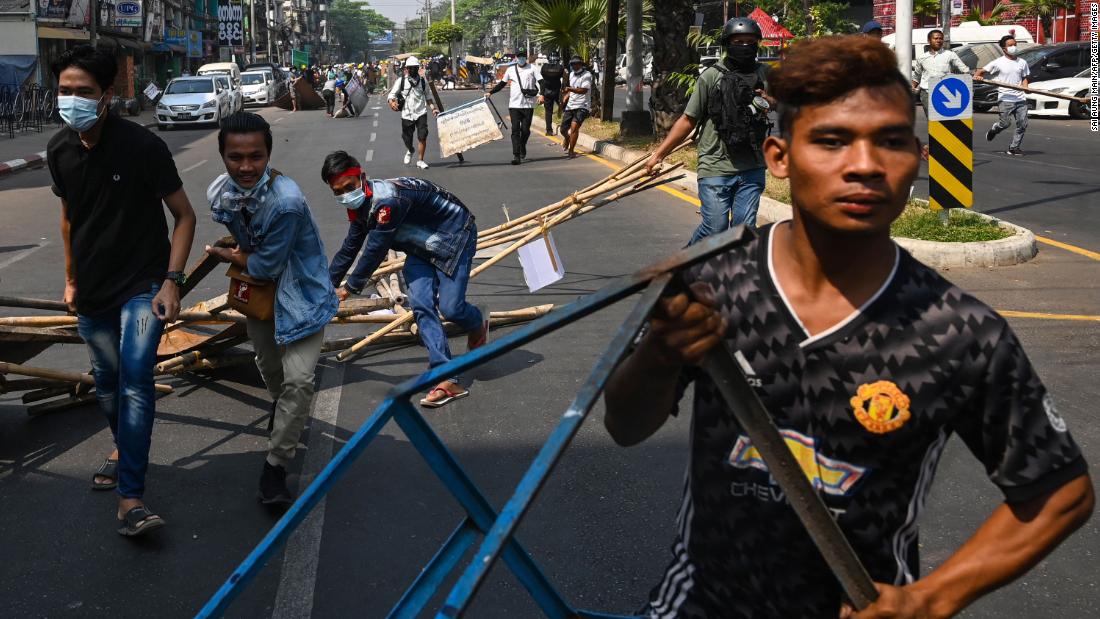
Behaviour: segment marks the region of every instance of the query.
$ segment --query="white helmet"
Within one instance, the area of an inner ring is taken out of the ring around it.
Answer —
[[[404,67],[420,67],[421,65],[420,61],[416,56],[411,56],[407,58]]]

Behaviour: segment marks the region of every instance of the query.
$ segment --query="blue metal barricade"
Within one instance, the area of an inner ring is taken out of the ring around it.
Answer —
[[[391,419],[396,422],[425,461],[467,513],[464,518],[390,612],[390,618],[417,617],[461,559],[480,537],[481,545],[435,616],[439,619],[461,616],[496,560],[501,558],[547,616],[554,619],[584,617],[609,619],[615,616],[575,609],[565,601],[513,535],[520,522],[602,392],[609,377],[627,352],[661,295],[679,271],[729,249],[743,239],[744,230],[739,227],[721,235],[709,237],[663,261],[629,276],[515,331],[493,343],[466,354],[395,387],[337,455],[329,463],[198,613],[199,617],[219,617],[364,450]],[[500,513],[498,515],[419,411],[411,403],[409,399],[446,378],[467,371],[641,291],[641,298],[619,329]]]

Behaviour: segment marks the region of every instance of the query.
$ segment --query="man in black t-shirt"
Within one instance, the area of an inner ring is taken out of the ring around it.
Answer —
[[[195,217],[166,144],[147,130],[108,112],[118,65],[113,56],[88,46],[79,46],[64,52],[51,68],[58,81],[58,110],[66,125],[49,142],[46,155],[55,193],[62,201],[61,233],[65,251],[65,302],[77,313],[79,332],[89,348],[98,402],[106,415],[117,447],[93,475],[93,490],[118,489],[119,534],[140,535],[164,525],[164,521],[142,504],[155,406],[153,366],[164,323],[175,320],[179,311],[179,288],[195,230]],[[162,203],[172,214],[175,224],[170,243]]]
[[[771,173],[791,182],[793,218],[753,233],[742,229],[740,244],[682,274],[694,294],[678,294],[659,303],[648,332],[608,383],[605,425],[618,444],[635,444],[653,434],[675,410],[689,382],[694,384],[691,454],[672,562],[651,595],[645,614],[652,617],[949,617],[983,595],[1021,576],[1089,517],[1095,502],[1085,460],[1005,319],[894,245],[888,228],[903,209],[920,161],[908,84],[888,47],[873,39],[828,37],[797,44],[771,78],[771,92],[779,102],[779,134],[765,140],[765,157]],[[841,589],[758,452],[699,363],[710,348],[727,345],[769,411],[786,442],[876,583],[878,600],[858,613],[843,602]],[[1005,498],[968,542],[934,571],[922,573],[918,558],[917,522],[947,439],[957,433]]]

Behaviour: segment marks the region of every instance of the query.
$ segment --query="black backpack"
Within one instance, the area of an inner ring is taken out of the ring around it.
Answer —
[[[398,108],[397,111],[403,111],[405,104],[405,98],[404,93],[406,76],[402,75],[400,82],[400,85],[395,96]],[[425,77],[421,76],[420,80],[422,89],[426,95],[426,84],[424,81]]]
[[[716,131],[730,155],[747,147],[753,154],[758,163],[763,163],[762,143],[769,134],[772,126],[766,112],[754,112],[751,105],[757,88],[763,85],[766,66],[758,63],[751,76],[744,76],[717,63],[712,67],[721,73],[714,92],[709,93],[707,115],[710,120],[714,122]]]

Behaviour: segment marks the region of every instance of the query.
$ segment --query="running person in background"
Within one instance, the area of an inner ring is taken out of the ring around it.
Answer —
[[[1017,156],[1025,155],[1020,147],[1028,125],[1028,114],[1026,98],[1023,92],[1012,88],[998,87],[999,120],[986,132],[986,141],[992,141],[999,133],[1015,123],[1015,131],[1006,154]],[[1012,36],[1006,35],[1000,39],[999,44],[1004,55],[994,60],[976,71],[975,78],[980,80],[987,74],[999,81],[1009,84],[1029,87],[1029,67],[1026,61],[1016,56],[1017,50],[1017,42]]]
[[[563,78],[565,74],[565,69],[561,63],[561,55],[557,52],[551,52],[548,56],[548,61],[541,68],[541,75],[542,101],[545,113],[546,135],[550,136],[554,134],[553,125],[554,108],[559,102],[561,95]]]
[[[790,182],[794,218],[754,232],[743,228],[741,243],[680,275],[696,299],[680,293],[659,302],[647,332],[607,383],[605,425],[616,442],[626,446],[646,440],[674,414],[688,384],[694,382],[691,453],[673,558],[662,583],[651,592],[648,617],[848,617],[862,619],[950,617],[984,595],[1022,576],[1090,517],[1095,500],[1085,460],[1006,320],[895,245],[889,224],[901,214],[920,164],[910,81],[898,72],[895,55],[877,40],[859,37],[824,37],[796,43],[771,76],[772,95],[779,101],[779,135],[766,138],[765,153],[771,173]],[[789,445],[877,586],[878,600],[859,613],[844,605],[840,586],[709,375],[697,367],[709,350],[721,344],[733,352]],[[969,540],[931,572],[920,569],[917,523],[945,443],[957,433],[1004,498]]]
[[[489,311],[483,306],[477,308],[466,301],[466,292],[477,240],[477,231],[473,216],[457,197],[429,181],[408,177],[385,180],[369,180],[357,160],[343,151],[336,151],[326,157],[320,173],[340,204],[348,210],[349,230],[341,248],[332,259],[329,275],[341,301],[351,294],[360,294],[391,248],[406,253],[404,272],[410,300],[422,343],[428,351],[429,365],[433,368],[450,360],[451,354],[439,315],[468,331],[468,351],[486,344],[489,327]],[[469,395],[456,376],[443,381],[430,391],[420,402],[424,407],[435,408]],[[366,246],[354,269],[348,272],[365,242]]]
[[[530,128],[536,103],[543,103],[543,97],[539,94],[540,82],[535,67],[529,64],[527,52],[521,49],[517,54],[517,63],[505,71],[503,78],[493,89],[486,93],[486,99],[510,84],[509,99],[509,110],[513,156],[512,165],[519,165],[527,156],[527,145],[530,135]]]
[[[568,77],[568,86],[561,91],[567,96],[563,108],[563,115],[561,131],[564,138],[563,147],[569,158],[576,158],[575,147],[580,131],[581,126],[590,114],[591,91],[594,86],[594,75],[586,69],[583,60],[578,56],[573,56],[570,60],[571,71]]]
[[[427,80],[420,75],[421,63],[415,56],[410,56],[405,63],[405,75],[396,80],[388,96],[388,100],[391,110],[401,112],[402,138],[406,147],[406,153],[403,160],[405,165],[410,165],[413,155],[413,135],[415,131],[418,142],[418,159],[416,164],[419,169],[428,169],[428,165],[424,160],[428,133],[427,114],[429,108],[437,117],[439,112],[427,95]]]

